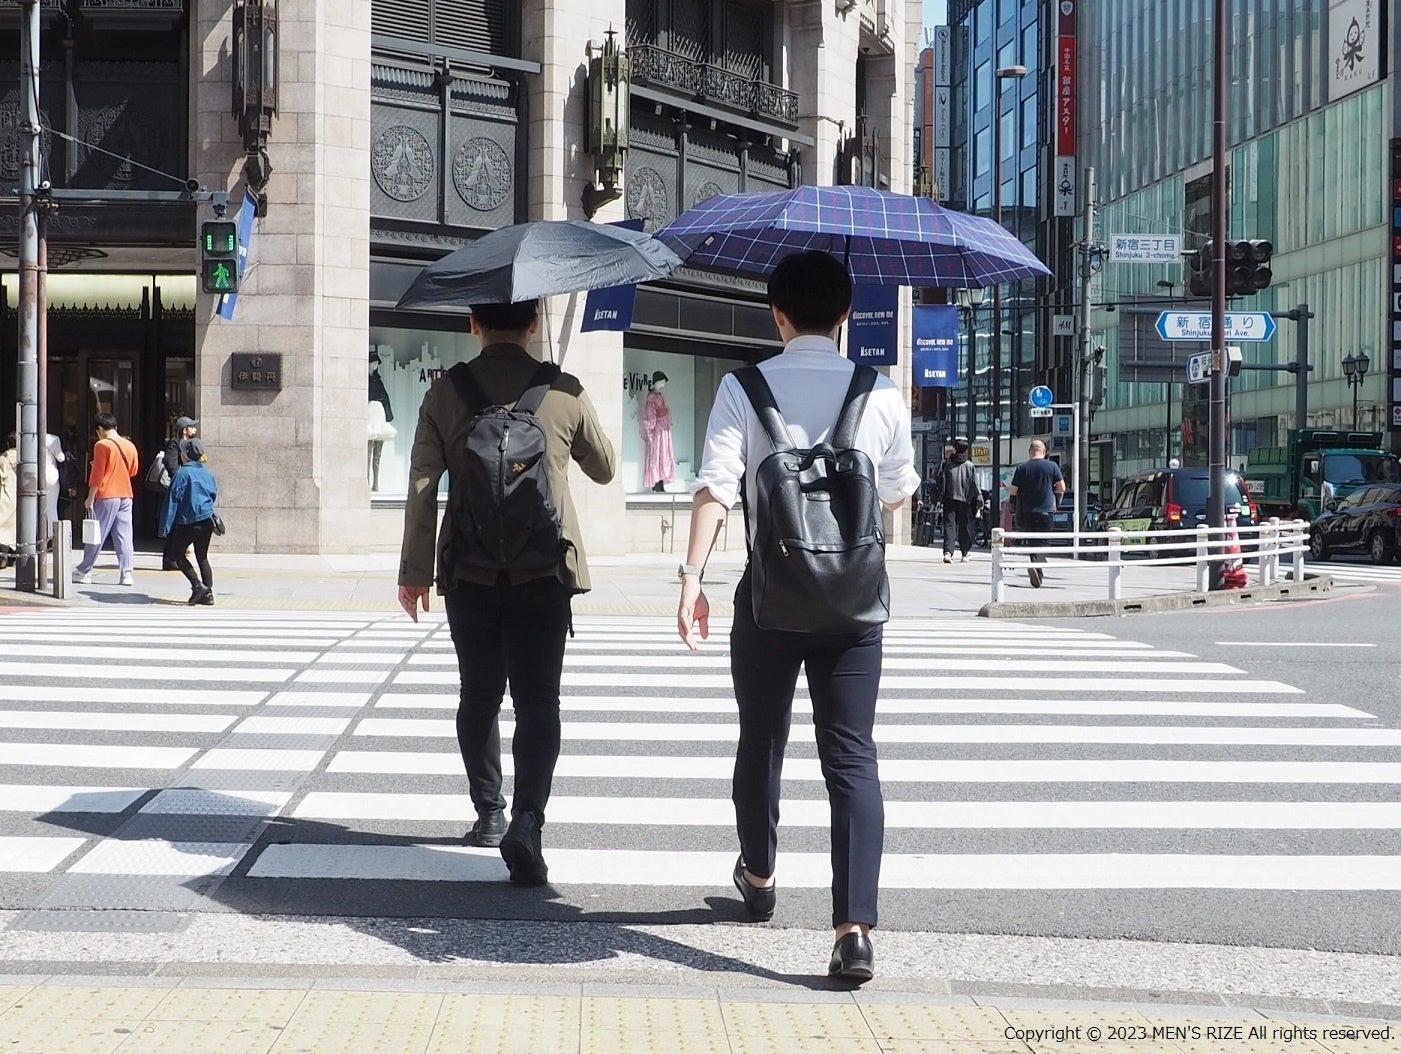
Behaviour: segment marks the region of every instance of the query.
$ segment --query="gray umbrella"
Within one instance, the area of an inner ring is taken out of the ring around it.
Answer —
[[[666,277],[682,264],[679,256],[650,234],[617,226],[571,221],[531,221],[495,230],[424,268],[398,302],[398,308],[419,308],[522,301],[552,295],[642,282]]]

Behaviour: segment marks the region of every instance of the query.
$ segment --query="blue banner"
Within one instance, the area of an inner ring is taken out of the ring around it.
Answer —
[[[626,331],[630,328],[635,304],[636,285],[626,285],[590,290],[587,294],[581,328],[583,332],[598,330]]]
[[[626,285],[589,290],[586,299],[583,319],[580,332],[603,330],[626,331],[630,329],[635,303],[636,285]],[[644,229],[645,221],[639,218],[619,221],[609,224],[637,231]]]
[[[874,366],[897,365],[899,335],[898,316],[899,286],[856,284],[853,289],[846,344],[848,357],[858,363]]]
[[[240,279],[246,274],[248,256],[253,232],[253,225],[257,209],[257,198],[251,191],[246,189],[243,203],[238,216],[238,264]],[[220,296],[217,314],[226,320],[232,320],[238,297],[238,293],[227,293]]]
[[[958,308],[953,305],[918,305],[913,308],[913,335],[914,347],[912,381],[913,387],[955,387],[958,382],[958,359],[957,342]]]

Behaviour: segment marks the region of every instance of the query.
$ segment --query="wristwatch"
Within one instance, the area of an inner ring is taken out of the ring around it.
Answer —
[[[679,579],[687,575],[693,575],[703,582],[704,568],[699,566],[690,565],[683,563],[678,566],[677,573]]]

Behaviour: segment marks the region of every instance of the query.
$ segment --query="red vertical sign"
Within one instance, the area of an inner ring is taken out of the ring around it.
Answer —
[[[1055,55],[1055,133],[1056,155],[1066,157],[1075,155],[1076,149],[1076,5],[1074,0],[1061,0],[1058,6],[1056,50]]]

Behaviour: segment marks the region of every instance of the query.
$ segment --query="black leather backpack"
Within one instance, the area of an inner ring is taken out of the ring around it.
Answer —
[[[757,367],[746,367],[734,372],[775,449],[756,468],[754,493],[745,495],[746,520],[752,517],[755,528],[749,556],[754,618],[760,628],[819,634],[844,634],[864,631],[889,620],[889,588],[885,565],[885,542],[874,468],[869,457],[854,446],[856,429],[877,375],[871,367],[856,365],[831,440],[806,450],[796,449],[766,379]]]

